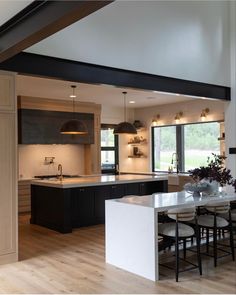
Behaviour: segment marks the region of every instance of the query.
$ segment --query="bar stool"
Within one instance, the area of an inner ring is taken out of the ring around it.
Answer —
[[[235,234],[236,232],[236,209],[231,209],[231,215],[232,229]],[[222,217],[226,219],[228,222],[229,220],[229,214],[227,213],[223,213],[225,214],[220,214],[220,217]],[[234,248],[236,248],[235,242],[234,244]],[[232,239],[235,241],[236,241],[236,238]],[[223,231],[223,237],[224,235],[224,229]]]
[[[174,222],[166,223],[158,225],[158,234],[164,238],[168,238],[174,240],[175,248],[175,268],[176,282],[178,282],[179,274],[181,272],[198,268],[201,276],[202,274],[202,270],[200,252],[200,239],[195,210],[195,205],[194,207],[175,209],[171,209],[167,211],[168,217],[176,221]],[[197,249],[198,265],[194,264],[186,260],[186,239],[196,236],[197,245]],[[184,261],[193,266],[181,271],[179,269],[179,260],[181,259],[179,253],[179,245],[181,241],[183,241],[184,251]],[[192,226],[181,223],[194,219],[196,220],[195,228],[195,232]],[[161,265],[171,268],[166,265],[162,264]]]
[[[214,261],[214,265],[216,268],[217,264],[217,259],[231,254],[233,260],[235,259],[234,254],[234,246],[233,235],[232,222],[231,215],[230,204],[231,203],[223,201],[225,202],[209,203],[205,206],[205,207],[209,213],[204,215],[200,215],[198,218],[198,224],[200,228],[206,229],[207,247],[207,253],[203,253],[208,255],[209,256],[213,256],[208,253],[209,241],[209,230],[213,230],[213,241],[214,255],[213,253]],[[231,252],[229,252],[223,249],[217,247],[217,245],[221,245],[217,242],[217,231],[219,231],[220,230],[227,230],[229,231],[230,239],[230,244]],[[217,249],[228,254],[222,255],[219,258],[218,256]],[[222,217],[216,215],[221,215],[223,214],[227,214],[228,218],[226,219]]]

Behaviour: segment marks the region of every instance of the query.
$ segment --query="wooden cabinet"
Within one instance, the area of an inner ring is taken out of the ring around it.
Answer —
[[[38,224],[63,233],[71,232],[73,228],[84,226],[93,225],[105,222],[105,200],[123,197],[124,195],[131,194],[140,195],[153,193],[159,191],[167,192],[167,181],[162,181],[149,182],[106,185],[63,189],[43,186],[32,185],[31,194],[31,223]]]
[[[18,140],[19,144],[90,144],[94,143],[94,114],[90,113],[75,113],[69,112],[49,111],[45,110],[25,109],[18,109]],[[83,122],[86,126],[88,130],[88,134],[84,135],[69,135],[60,133],[60,129],[63,123],[73,118],[77,119]]]
[[[21,213],[30,212],[31,208],[31,187],[30,180],[19,180],[18,183],[18,212]]]
[[[168,192],[179,192],[183,190],[183,188],[186,183],[193,182],[193,179],[188,175],[179,175],[175,177],[178,177],[178,182],[175,184],[168,184]]]
[[[17,253],[18,252],[17,245],[17,184],[16,175],[17,167],[16,144],[16,118],[15,107],[14,84],[14,75],[10,73],[0,72],[0,205],[0,264],[12,262],[18,260]]]
[[[15,101],[14,75],[5,73],[4,75],[3,72],[0,72],[0,110],[3,111],[14,111],[15,109]]]

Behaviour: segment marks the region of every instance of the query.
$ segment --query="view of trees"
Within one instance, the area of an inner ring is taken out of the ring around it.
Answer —
[[[220,145],[218,139],[220,131],[219,122],[209,122],[211,123],[206,123],[190,124],[182,125],[182,130],[184,135],[182,145],[184,149],[184,153],[182,156],[184,159],[185,167],[185,171],[205,164],[208,156],[210,156],[212,152],[216,153],[220,153]],[[172,155],[176,150],[176,126],[165,126],[163,127],[156,127],[154,130],[154,157],[155,169],[160,170],[167,170],[171,163]]]

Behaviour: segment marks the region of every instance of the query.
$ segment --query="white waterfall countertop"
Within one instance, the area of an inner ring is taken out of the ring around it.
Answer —
[[[130,183],[147,182],[159,181],[168,180],[168,177],[165,175],[140,175],[126,174],[123,174],[119,175],[107,175],[91,176],[87,176],[71,178],[64,178],[62,181],[56,178],[46,179],[41,180],[37,179],[31,180],[31,184],[35,185],[51,187],[62,188],[69,188],[89,186],[94,186],[114,184]]]
[[[185,191],[180,192],[164,193],[156,193],[151,195],[139,196],[132,196],[124,197],[120,199],[114,199],[107,202],[117,202],[125,204],[133,205],[137,205],[151,208],[158,209],[155,211],[165,211],[169,209],[174,208],[180,207],[181,208],[191,206],[193,205],[200,206],[207,204],[205,203],[212,202],[231,201],[236,200],[236,193],[224,193],[217,195],[212,196],[208,195],[194,196],[190,193]]]
[[[124,197],[120,199],[106,200],[105,241],[105,247],[106,262],[120,268],[153,281],[159,280],[159,265],[158,236],[158,216],[157,212],[165,211],[172,208],[182,208],[195,205],[195,206],[204,205],[211,202],[231,201],[236,199],[236,193],[220,194],[217,196],[204,196],[194,197],[188,193],[183,191],[175,193],[158,193],[153,195]]]

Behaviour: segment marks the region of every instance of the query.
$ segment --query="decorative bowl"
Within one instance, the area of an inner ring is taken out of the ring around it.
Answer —
[[[209,184],[207,183],[199,182],[197,183],[186,183],[184,186],[184,190],[190,193],[193,193],[194,196],[199,196],[201,192],[207,191],[209,188]]]

